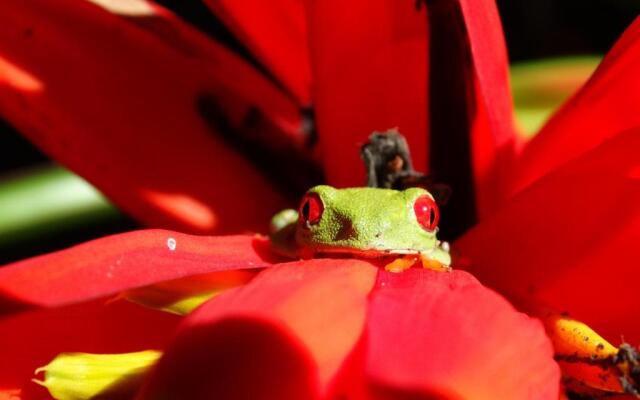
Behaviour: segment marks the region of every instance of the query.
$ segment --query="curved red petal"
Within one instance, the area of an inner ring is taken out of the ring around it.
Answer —
[[[474,73],[475,102],[471,140],[472,159],[477,203],[479,217],[482,218],[494,212],[505,199],[508,181],[506,171],[510,170],[513,165],[517,140],[509,80],[509,63],[500,19],[495,1],[491,0],[459,0],[460,8],[465,22]]]
[[[180,320],[177,316],[150,310],[123,301],[105,304],[104,299],[92,302],[53,309],[38,310],[0,319],[0,389],[5,388],[22,390],[21,400],[46,399],[51,398],[45,389],[31,382],[35,369],[45,365],[61,352],[119,353],[163,348]]]
[[[552,118],[526,147],[520,159],[511,184],[513,193],[519,191],[565,163],[593,149],[608,139],[625,130],[640,126],[640,116],[637,105],[640,101],[640,76],[636,73],[640,68],[640,18],[637,18],[617,42],[590,79]]]
[[[0,310],[4,313],[30,307],[53,307],[112,295],[128,289],[193,275],[236,269],[249,269],[269,266],[273,256],[269,253],[268,242],[265,238],[250,235],[221,237],[211,237],[193,236],[164,230],[145,230],[115,235],[95,240],[61,251],[17,262],[0,268]]]
[[[462,271],[443,273],[420,269],[412,269],[400,274],[381,271],[375,289],[371,292],[370,308],[367,318],[365,366],[365,378],[373,398],[437,398],[460,399],[464,398],[483,399],[558,399],[560,372],[553,358],[552,347],[540,323],[518,312],[503,298],[483,286],[470,275]]]
[[[366,1],[351,1],[348,8],[339,0],[309,2],[311,59],[313,70],[315,111],[326,179],[335,186],[361,186],[364,181],[365,171],[359,158],[358,145],[365,143],[372,131],[382,131],[396,126],[405,135],[412,151],[416,169],[424,171],[427,165],[427,29],[425,10],[418,12],[413,2],[401,2],[384,0]]]
[[[243,42],[289,91],[294,94],[298,102],[305,105],[310,104],[311,74],[311,68],[309,64],[309,57],[307,24],[303,2],[298,0],[280,0],[267,2],[216,0],[206,0],[205,2]]]
[[[246,286],[224,294],[202,306],[185,320],[176,339],[169,347],[144,389],[142,398],[157,398],[160,394],[173,398],[195,398],[308,399],[319,398],[326,390],[334,376],[360,336],[365,322],[366,298],[374,283],[377,269],[364,261],[323,259],[285,264],[266,270]]]
[[[364,169],[358,156],[358,145],[364,143],[371,132],[397,127],[406,136],[413,154],[416,170],[423,171],[433,168],[437,175],[446,180],[450,172],[453,177],[462,169],[469,169],[469,186],[475,182],[480,215],[485,215],[494,209],[504,196],[506,187],[505,168],[512,165],[515,137],[508,78],[508,63],[498,14],[493,1],[453,1],[429,3],[426,7],[415,6],[422,2],[399,2],[391,0],[351,1],[348,8],[338,1],[311,2],[309,7],[315,103],[319,138],[328,181],[337,186],[355,186],[364,183]],[[452,57],[452,46],[460,53]],[[471,157],[470,166],[461,165]],[[458,189],[462,191],[466,185],[460,184]],[[460,31],[449,28],[459,25]],[[462,119],[469,125],[459,125]],[[453,156],[454,149],[461,150]],[[367,21],[357,24],[352,21]]]
[[[558,311],[568,311],[573,317],[583,321],[614,343],[619,343],[621,336],[632,344],[640,343],[640,324],[635,316],[640,308],[640,299],[637,295],[637,283],[640,278],[637,250],[640,229],[640,130],[636,129],[616,136],[592,151],[556,170],[521,192],[501,211],[490,220],[483,222],[456,243],[454,248],[467,268],[485,284],[526,303],[550,307]]]
[[[234,151],[234,147],[250,146],[241,138],[256,131],[280,132],[296,130],[300,122],[297,106],[244,61],[180,22],[169,13],[154,6],[148,15],[125,17],[113,14],[93,4],[67,0],[54,4],[45,0],[3,3],[0,22],[0,113],[47,153],[89,180],[133,216],[152,226],[191,232],[215,232],[261,229],[268,224],[270,216],[281,207],[282,199],[250,161]],[[257,195],[262,206],[254,206]]]

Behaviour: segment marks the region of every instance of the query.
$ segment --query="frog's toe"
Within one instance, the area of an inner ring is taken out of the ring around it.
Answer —
[[[450,272],[451,268],[450,266],[430,257],[426,255],[421,255],[420,257],[422,265],[424,268],[440,272]]]
[[[410,268],[415,264],[417,260],[415,256],[407,256],[398,258],[389,263],[385,266],[385,270],[390,272],[397,273],[402,272]]]
[[[440,244],[440,248],[444,251],[448,253],[450,251],[450,247],[449,242],[446,241],[442,241]]]

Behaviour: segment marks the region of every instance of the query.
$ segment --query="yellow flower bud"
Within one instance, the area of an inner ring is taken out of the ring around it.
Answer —
[[[36,375],[44,371],[44,380],[33,379],[34,382],[47,388],[52,397],[57,400],[81,400],[99,398],[112,398],[132,394],[138,389],[143,378],[147,372],[157,361],[162,353],[154,350],[149,350],[140,352],[117,354],[61,353],[47,365],[36,370]]]

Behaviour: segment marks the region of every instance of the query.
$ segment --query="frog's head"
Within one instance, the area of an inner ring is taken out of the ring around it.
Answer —
[[[373,188],[356,188],[338,189],[324,185],[314,187],[307,192],[301,202],[299,209],[299,217],[296,229],[296,241],[299,246],[321,253],[356,253],[362,256],[377,256],[389,253],[410,254],[432,250],[437,246],[436,232],[439,214],[435,201],[429,192],[420,188],[412,188],[402,191]]]

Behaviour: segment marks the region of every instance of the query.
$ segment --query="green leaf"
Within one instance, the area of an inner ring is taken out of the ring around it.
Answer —
[[[113,220],[122,214],[97,190],[83,179],[63,168],[56,166],[48,166],[39,168],[0,180],[0,246],[58,233],[85,225]]]

